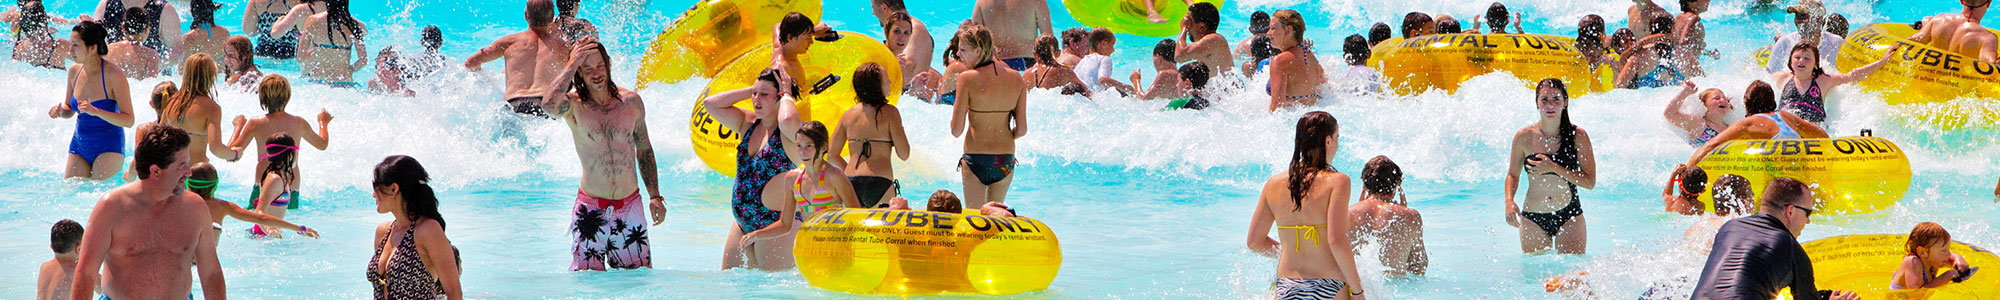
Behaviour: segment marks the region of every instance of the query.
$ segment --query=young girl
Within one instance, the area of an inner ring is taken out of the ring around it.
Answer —
[[[1948,250],[1951,242],[1950,234],[1940,225],[1932,222],[1924,222],[1917,225],[1909,235],[1906,244],[1906,254],[1899,268],[1893,273],[1890,288],[1895,289],[1908,289],[1935,288],[1964,281],[1976,272],[1978,268],[1969,268],[1963,257]],[[1954,269],[1939,274],[1936,269],[1948,266]]]
[[[280,218],[284,217],[287,209],[296,207],[298,200],[298,171],[296,163],[298,149],[295,139],[284,133],[276,133],[266,139],[264,147],[266,154],[262,155],[261,167],[258,171],[258,185],[253,190],[254,198],[252,207],[255,211]],[[261,226],[252,226],[251,233],[255,236],[281,237],[281,231],[266,229]]]
[[[792,234],[801,227],[803,221],[815,213],[846,207],[861,207],[850,183],[841,170],[825,160],[828,137],[826,129],[822,123],[814,121],[805,124],[798,131],[795,137],[800,142],[795,150],[802,154],[803,162],[800,167],[773,177],[770,181],[779,184],[766,184],[761,194],[761,201],[765,207],[777,208],[780,218],[775,222],[742,235],[740,245],[750,245],[757,244],[761,247],[778,247],[789,253]],[[767,270],[782,270],[794,268],[792,263],[780,257],[777,263],[754,267]],[[760,244],[774,239],[783,240],[777,243]]]

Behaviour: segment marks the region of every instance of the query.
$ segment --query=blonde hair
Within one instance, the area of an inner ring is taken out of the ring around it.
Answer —
[[[179,93],[177,86],[171,81],[163,81],[156,85],[150,95],[149,106],[156,111],[160,110],[168,99]]]
[[[194,98],[198,96],[211,97],[213,87],[217,77],[218,67],[212,57],[204,53],[195,53],[184,60],[182,71],[183,77],[180,84],[180,91],[173,97],[172,102],[177,103],[176,116],[184,116],[190,107]],[[163,119],[167,114],[163,110],[160,115]]]
[[[1278,11],[1272,15],[1272,20],[1276,21],[1283,26],[1288,26],[1292,28],[1292,37],[1296,43],[1303,43],[1303,32],[1306,27],[1301,15],[1297,11],[1288,9]]]
[[[975,61],[990,60],[994,59],[994,51],[991,34],[984,25],[973,24],[961,27],[956,37],[961,45],[968,46],[978,50],[978,59],[966,59],[969,61]]]
[[[260,103],[267,112],[279,112],[283,110],[290,100],[291,92],[288,80],[283,76],[275,74],[264,75],[258,86],[258,93]]]

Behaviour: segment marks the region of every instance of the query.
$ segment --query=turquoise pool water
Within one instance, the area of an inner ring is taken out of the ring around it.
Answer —
[[[519,122],[497,108],[499,75],[452,70],[428,83],[417,98],[390,98],[310,85],[296,85],[293,111],[332,110],[332,147],[303,154],[305,204],[290,220],[323,230],[323,239],[251,240],[233,220],[219,246],[233,297],[257,299],[353,299],[370,295],[362,273],[370,252],[370,228],[392,217],[375,214],[366,188],[372,165],[388,154],[412,155],[426,163],[438,184],[452,240],[464,250],[466,295],[475,298],[880,298],[830,292],[811,287],[795,272],[717,271],[727,230],[729,179],[714,174],[691,153],[684,117],[705,82],[699,80],[641,90],[655,116],[649,120],[670,205],[667,224],[652,228],[655,270],[567,273],[569,245],[564,232],[579,171],[565,128],[554,122]],[[1010,200],[1023,214],[1049,223],[1064,242],[1066,264],[1050,289],[1013,297],[1079,299],[1201,299],[1265,297],[1275,261],[1246,252],[1242,243],[1258,186],[1286,162],[1294,120],[1306,110],[1265,113],[1262,94],[1228,87],[1213,111],[1160,112],[1151,104],[1113,97],[1085,100],[1040,90],[1032,93],[1033,132],[1021,141],[1022,163]],[[1473,78],[1464,93],[1389,97],[1335,96],[1320,108],[1338,117],[1344,129],[1334,167],[1352,173],[1373,155],[1389,155],[1406,169],[1411,205],[1424,213],[1432,266],[1426,277],[1388,280],[1370,275],[1365,287],[1375,299],[1499,299],[1585,297],[1542,292],[1541,277],[1587,269],[1599,298],[1632,299],[1652,281],[1700,271],[1688,256],[1669,251],[1692,219],[1660,211],[1657,193],[1671,166],[1691,152],[1657,116],[1674,90],[1627,90],[1579,98],[1571,107],[1576,122],[1596,138],[1601,185],[1582,194],[1589,223],[1590,255],[1519,255],[1515,231],[1500,219],[1506,142],[1514,130],[1535,120],[1530,91],[1508,75]],[[45,227],[62,218],[81,219],[109,184],[59,179],[72,121],[46,119],[46,108],[62,97],[61,72],[0,62],[0,145],[14,153],[0,158],[0,228],[0,299],[32,296],[33,268],[48,257]],[[1946,132],[1911,128],[1894,118],[1903,111],[1879,104],[1884,96],[1837,89],[1833,131],[1849,136],[1866,127],[1905,146],[1917,175],[1905,200],[1886,212],[1817,220],[1803,238],[1870,233],[1902,233],[1921,220],[1943,223],[1963,243],[1999,247],[1991,187],[2000,170],[2000,131],[1978,129]],[[389,44],[410,50],[424,24],[443,27],[446,54],[460,60],[492,39],[522,29],[519,1],[441,2],[356,2],[354,12],[371,27],[370,51]],[[1256,0],[1225,4],[1222,33],[1240,40],[1249,11],[1288,8],[1305,12],[1309,37],[1324,45],[1412,10],[1469,14],[1484,11],[1484,0],[1450,4],[1390,0]],[[1696,81],[1734,91],[1761,75],[1747,69],[1748,52],[1790,27],[1789,16],[1746,1],[1717,1],[1708,16],[1711,43],[1724,57],[1707,63],[1715,76]],[[599,23],[614,50],[615,75],[628,85],[645,44],[693,1],[586,1],[583,16]],[[916,155],[900,167],[907,195],[960,186],[952,165],[961,144],[947,133],[948,108],[914,103],[903,105]],[[1510,8],[1527,13],[1529,31],[1570,36],[1582,14],[1622,15],[1626,4],[1620,1],[1510,0]],[[1835,4],[1856,23],[1909,20],[1958,8],[1952,1],[1879,1]],[[941,42],[971,11],[971,1],[910,1],[910,6]],[[880,36],[864,0],[827,1],[824,21],[836,27]],[[218,194],[233,199],[247,198],[250,162],[220,163],[224,183]],[[1121,36],[1119,72],[1144,65],[1154,39]],[[227,115],[258,113],[252,94],[227,90],[217,97]],[[87,1],[53,1],[49,11],[69,17],[90,10]],[[218,14],[222,25],[237,31],[241,3],[231,3]],[[1057,28],[1078,26],[1058,3],[1050,4]],[[296,76],[287,63],[265,60],[266,69]],[[1364,274],[1382,269],[1378,263],[1363,258]],[[165,78],[135,80],[133,87],[149,87]]]

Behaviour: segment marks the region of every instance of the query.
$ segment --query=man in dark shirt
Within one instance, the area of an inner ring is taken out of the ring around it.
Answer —
[[[1812,191],[1804,184],[1794,179],[1781,177],[1773,180],[1763,194],[1761,213],[1728,221],[1719,231],[1692,299],[1775,299],[1779,290],[1790,287],[1795,300],[1821,299],[1852,300],[1857,298],[1851,291],[1820,291],[1815,287],[1811,261],[1796,239],[1810,221],[1809,217],[1813,212]]]

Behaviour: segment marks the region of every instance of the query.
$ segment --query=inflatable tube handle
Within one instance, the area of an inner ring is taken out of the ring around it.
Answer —
[[[813,83],[813,88],[810,92],[810,94],[817,95],[829,89],[841,80],[840,76],[834,74],[830,74]]]
[[[1865,137],[1872,137],[1872,129],[1862,129],[1860,132],[1860,136]]]

